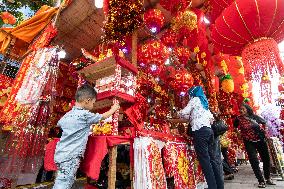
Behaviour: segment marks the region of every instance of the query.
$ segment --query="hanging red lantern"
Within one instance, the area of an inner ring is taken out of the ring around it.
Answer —
[[[1,15],[1,17],[4,23],[7,24],[14,25],[16,23],[16,19],[11,13],[7,12],[2,12]]]
[[[165,33],[164,32],[161,38],[162,43],[164,43],[167,47],[172,48],[174,48],[176,45],[178,41],[177,39],[177,35],[172,29],[168,29]]]
[[[216,20],[214,25],[212,28],[212,40],[215,46],[224,53],[235,55],[242,55],[244,66],[247,71],[247,77],[252,77],[258,80],[260,80],[264,71],[269,71],[275,68],[282,72],[282,62],[279,53],[277,42],[284,40],[284,0],[275,1],[259,0],[236,0],[229,7],[228,6]]]
[[[221,14],[223,10],[229,6],[233,1],[234,0],[221,0],[223,1],[217,0],[208,0],[205,6],[207,11],[206,12],[211,23],[214,23],[217,17]]]
[[[190,36],[190,32],[197,28],[198,19],[197,16],[194,11],[188,10],[187,10],[183,12],[180,12],[177,16],[173,18],[172,25],[173,31],[176,31],[174,32],[179,33],[179,36],[183,36],[183,38],[191,37]]]
[[[189,49],[183,46],[179,46],[181,47],[178,47],[174,49],[174,53],[177,57],[179,61],[182,65],[185,65],[188,61],[191,55],[191,53]]]
[[[173,87],[176,92],[183,96],[184,95],[185,95],[187,90],[191,87],[193,86],[194,80],[192,76],[188,71],[184,69],[181,69],[176,71],[174,80],[171,82],[171,86]]]
[[[144,22],[149,29],[150,29],[152,33],[156,33],[160,31],[164,24],[165,18],[161,10],[157,9],[150,9],[144,13]]]
[[[148,67],[151,65],[157,65],[158,67],[164,64],[167,58],[169,58],[169,51],[167,47],[162,43],[158,40],[150,40],[143,45],[139,47],[138,52],[138,61],[140,66],[143,67]]]

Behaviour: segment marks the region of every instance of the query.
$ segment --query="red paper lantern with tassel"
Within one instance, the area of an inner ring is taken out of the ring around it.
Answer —
[[[264,71],[270,71],[274,68],[279,70],[280,73],[283,72],[283,68],[277,43],[284,39],[284,0],[273,1],[261,0],[237,0],[224,10],[220,16],[216,19],[215,24],[212,28],[212,40],[215,46],[224,53],[235,55],[242,55],[244,66],[246,71],[246,76],[258,80],[260,80]]]

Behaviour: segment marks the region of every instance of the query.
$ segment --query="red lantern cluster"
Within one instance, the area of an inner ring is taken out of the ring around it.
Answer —
[[[172,29],[169,29],[162,35],[161,40],[167,47],[171,48],[175,47],[175,46],[177,43],[178,42],[177,35]]]
[[[165,18],[161,10],[157,9],[149,9],[148,11],[144,13],[144,22],[149,29],[150,29],[152,33],[156,33],[160,31],[164,24]]]
[[[188,71],[184,69],[181,69],[176,71],[174,80],[171,82],[171,86],[175,89],[175,91],[181,95],[185,95],[187,90],[191,87],[193,86],[194,80],[192,76]]]

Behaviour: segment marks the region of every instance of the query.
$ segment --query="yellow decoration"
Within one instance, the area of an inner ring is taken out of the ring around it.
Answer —
[[[238,74],[239,73],[243,75],[244,75],[244,67],[242,67],[238,70]]]
[[[228,136],[227,132],[221,136],[220,139],[220,143],[221,147],[226,148],[228,148],[231,142]]]
[[[180,155],[178,158],[178,170],[181,177],[184,183],[187,184],[189,181],[189,176],[188,172],[189,168],[189,160],[182,151]]]
[[[191,31],[195,29],[197,29],[197,16],[193,11],[187,10],[183,12],[180,12],[178,16],[174,18],[173,17],[172,28],[175,32],[178,32],[181,28],[186,27]]]
[[[98,135],[108,135],[112,133],[112,124],[110,123],[104,123],[102,126],[100,123],[98,124],[93,125],[93,134]]]
[[[204,52],[201,53],[201,58],[205,59],[204,58],[206,57],[206,53]]]
[[[200,50],[198,46],[197,45],[194,49],[194,53],[196,53],[196,54],[200,52]]]
[[[221,87],[224,92],[228,93],[232,93],[234,90],[234,81],[231,79],[224,79],[221,84]]]
[[[248,98],[249,97],[249,93],[246,91],[245,92],[244,91],[242,95],[244,98]]]
[[[224,72],[224,74],[227,74],[228,70],[227,64],[226,64],[225,60],[222,60],[221,62],[221,66]]]
[[[243,90],[243,91],[248,89],[249,87],[248,83],[247,82],[245,83],[241,86],[241,90]]]
[[[264,73],[262,77],[262,80],[265,81],[269,81],[270,79],[267,73]]]

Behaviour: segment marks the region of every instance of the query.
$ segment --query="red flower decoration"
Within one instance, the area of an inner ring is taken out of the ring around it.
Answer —
[[[11,13],[7,12],[2,12],[1,15],[1,17],[4,23],[7,24],[14,25],[16,23],[16,19]]]
[[[144,21],[147,27],[154,33],[155,33],[159,32],[162,27],[163,27],[165,18],[161,10],[157,9],[149,9],[144,15]]]

